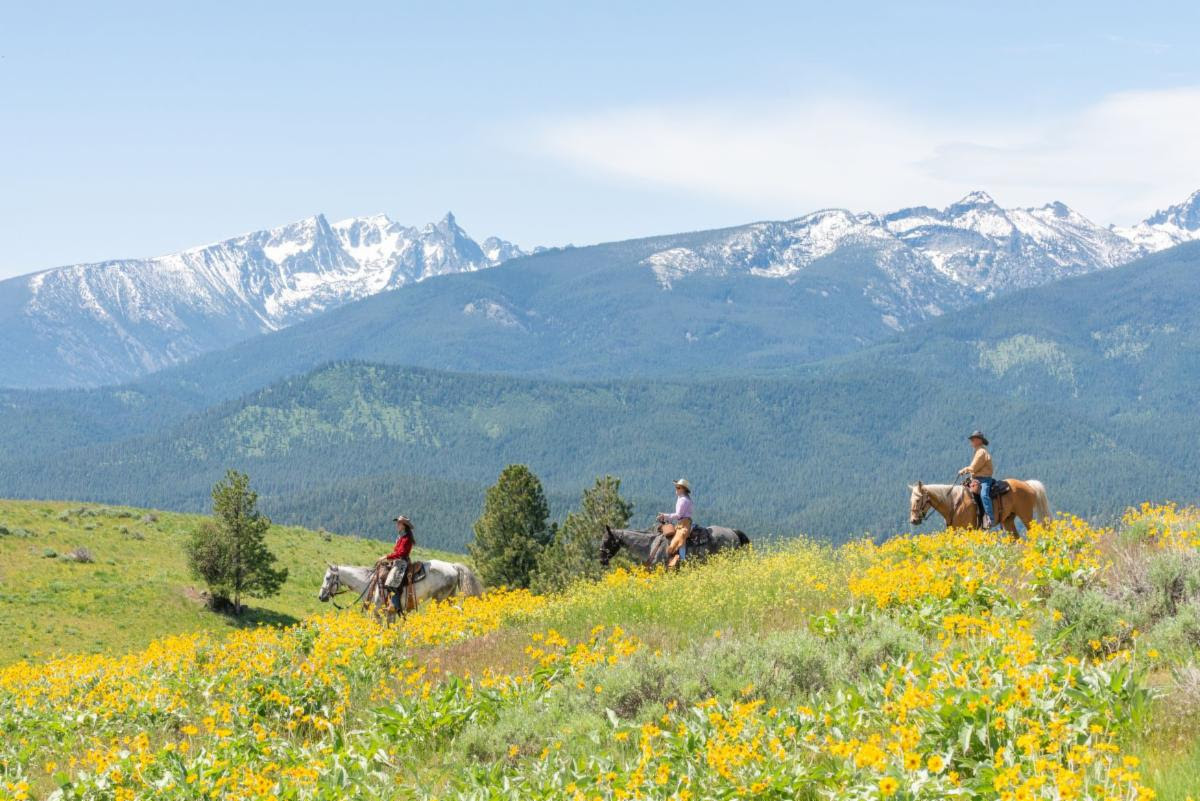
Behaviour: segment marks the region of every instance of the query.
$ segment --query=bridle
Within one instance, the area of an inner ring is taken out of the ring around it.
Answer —
[[[606,529],[606,535],[604,539],[601,543],[599,556],[602,566],[607,567],[612,558],[619,550],[622,544],[619,538],[612,534],[611,529]]]
[[[931,494],[923,486],[918,489],[919,495],[919,506],[910,508],[910,524],[915,526],[923,523],[933,506]]]
[[[335,600],[336,596],[352,591],[343,585],[340,580],[340,572],[336,566],[330,565],[330,572],[333,576],[333,587],[326,596],[325,600],[329,601],[336,609],[340,611],[349,607],[340,606]],[[356,606],[365,596],[372,586],[369,581],[362,592],[351,606]]]

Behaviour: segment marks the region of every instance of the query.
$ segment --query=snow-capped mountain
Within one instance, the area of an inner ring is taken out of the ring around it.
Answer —
[[[868,278],[863,291],[881,311],[888,327],[899,328],[911,320],[940,314],[945,310],[963,305],[967,296],[962,287],[888,230],[878,216],[836,209],[819,211],[788,222],[767,222],[745,226],[698,247],[677,247],[655,253],[645,260],[665,289],[689,274],[700,272],[719,275],[741,272],[765,278],[790,279],[822,259],[834,257],[865,260],[878,272]]]
[[[544,337],[549,344],[577,333],[553,327],[569,308],[576,323],[593,304],[592,331],[604,326],[617,310],[644,309],[706,298],[701,286],[764,287],[778,281],[788,286],[756,295],[756,309],[737,309],[740,316],[796,314],[812,321],[808,336],[824,343],[806,350],[788,341],[789,350],[811,359],[863,345],[932,317],[1010,291],[1127,263],[1149,253],[1200,238],[1200,192],[1127,228],[1100,226],[1061,203],[1005,210],[984,192],[974,192],[943,209],[912,207],[882,215],[827,208],[795,219],[561,251],[554,256],[555,271],[537,274],[541,294],[557,302],[521,304],[534,264],[518,271],[459,276],[399,299],[394,307],[407,321],[420,318],[410,300],[438,313],[421,324],[454,342],[465,369],[500,369],[483,331]],[[309,319],[340,306],[436,276],[474,272],[526,254],[511,243],[493,237],[476,243],[448,216],[440,222],[412,229],[381,215],[329,223],[321,216],[163,257],[72,266],[0,282],[0,387],[89,386],[128,379]],[[362,349],[357,340],[374,337],[384,321],[368,319],[368,335],[359,330],[325,358],[343,358]],[[748,330],[714,322],[712,331],[682,329],[686,343]],[[435,348],[427,342],[418,352],[375,341],[373,353],[398,353],[411,364]],[[563,287],[585,273],[593,276],[576,292]],[[626,281],[627,270],[644,280],[648,269],[654,281]],[[601,337],[592,343],[598,350],[617,347]],[[619,358],[598,353],[596,362],[618,364]],[[777,346],[766,338],[759,348],[769,354]],[[410,332],[393,334],[417,342],[421,337]]]
[[[492,237],[481,248],[448,213],[442,221],[419,228],[403,226],[383,215],[350,219],[331,224],[320,214],[295,223],[164,256],[68,266],[0,282],[0,364],[0,384],[40,386],[109,383],[148,373],[260,333],[276,330],[348,302],[434,276],[483,269],[524,254],[515,244]]]
[[[1120,235],[1134,242],[1147,251],[1153,252],[1187,242],[1200,239],[1200,189],[1181,203],[1159,211],[1137,225],[1127,228],[1113,229]]]
[[[900,319],[933,315],[977,296],[989,297],[1003,291],[1040,285],[1049,281],[1128,263],[1137,257],[1200,237],[1200,193],[1130,228],[1101,227],[1058,201],[1038,208],[1003,209],[985,192],[974,192],[944,209],[913,207],[880,216],[837,209],[819,211],[787,222],[764,222],[737,229],[699,248],[675,248],[655,253],[644,261],[665,287],[692,272],[722,273],[742,269],[761,276],[786,278],[797,275],[822,259],[852,248],[867,252],[889,281],[871,286],[866,290],[878,306],[890,312],[906,312]]]

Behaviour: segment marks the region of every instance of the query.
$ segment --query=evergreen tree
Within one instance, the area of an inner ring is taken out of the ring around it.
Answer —
[[[620,496],[620,479],[608,475],[596,479],[594,485],[583,492],[578,510],[570,512],[549,546],[540,554],[532,585],[538,592],[548,592],[564,588],[573,581],[585,578],[598,578],[601,574],[598,552],[607,526],[618,528],[626,527],[633,511],[633,505]]]
[[[486,491],[483,513],[473,526],[476,541],[468,547],[483,582],[493,586],[528,587],[540,553],[552,539],[553,529],[548,525],[549,510],[541,482],[526,465],[509,465],[502,470],[496,483]]]
[[[186,547],[189,564],[194,575],[205,581],[211,595],[213,608],[231,608],[236,615],[242,611],[241,596],[266,597],[276,594],[288,575],[287,569],[274,569],[276,558],[267,548],[264,538],[272,522],[257,510],[257,493],[249,489],[249,476],[231,469],[212,489],[213,521],[204,523],[194,531]]]

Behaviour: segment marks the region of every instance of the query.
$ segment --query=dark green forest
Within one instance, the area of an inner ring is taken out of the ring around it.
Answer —
[[[462,549],[488,483],[510,462],[527,463],[545,483],[553,515],[560,519],[581,490],[602,474],[621,476],[639,526],[671,503],[671,481],[682,475],[693,481],[701,521],[738,526],[755,537],[804,533],[830,538],[895,532],[905,527],[909,481],[948,481],[969,457],[964,435],[976,426],[988,432],[1001,475],[1043,479],[1056,508],[1096,517],[1117,513],[1126,504],[1148,499],[1194,500],[1200,463],[1195,399],[1200,388],[1200,246],[1184,246],[1128,266],[1017,293],[921,326],[880,345],[806,366],[683,380],[570,381],[458,373],[355,361],[336,362],[197,412],[189,389],[150,382],[119,389],[0,394],[0,495],[116,501],[184,509],[202,508],[212,483],[230,466],[250,473],[272,518],[364,534],[390,534],[386,521],[399,509],[418,519],[430,547]]]

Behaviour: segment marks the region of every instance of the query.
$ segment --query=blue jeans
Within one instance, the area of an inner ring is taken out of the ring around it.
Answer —
[[[981,498],[984,514],[994,522],[994,513],[993,502],[991,496],[991,488],[995,481],[994,477],[978,477]]]

